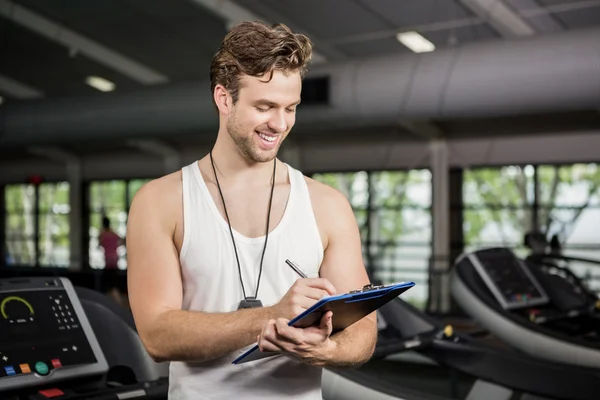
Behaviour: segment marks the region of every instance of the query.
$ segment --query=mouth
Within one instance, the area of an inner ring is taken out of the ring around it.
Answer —
[[[275,148],[279,140],[279,135],[276,135],[268,133],[255,131],[255,132],[259,138],[262,147],[266,149],[271,149]]]

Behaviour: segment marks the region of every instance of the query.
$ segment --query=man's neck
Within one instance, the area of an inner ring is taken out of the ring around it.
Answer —
[[[226,180],[232,182],[243,181],[247,180],[251,177],[253,181],[265,181],[272,179],[273,165],[274,161],[262,162],[251,161],[244,156],[233,142],[229,143],[225,143],[217,139],[212,151],[212,157],[219,179]]]

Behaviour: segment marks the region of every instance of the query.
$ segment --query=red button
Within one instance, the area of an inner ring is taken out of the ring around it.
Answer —
[[[54,388],[52,389],[48,389],[39,391],[40,394],[48,398],[52,398],[64,395],[64,392],[58,389]]]
[[[54,368],[61,368],[62,366],[62,365],[59,359],[52,359],[51,362]]]

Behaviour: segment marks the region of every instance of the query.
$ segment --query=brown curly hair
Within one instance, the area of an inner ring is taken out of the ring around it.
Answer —
[[[234,104],[238,101],[240,85],[240,75],[244,74],[256,77],[261,77],[268,73],[272,74],[274,70],[280,70],[285,73],[298,71],[303,79],[305,75],[312,57],[312,43],[306,35],[292,32],[286,25],[279,23],[270,26],[261,22],[255,21],[253,22],[243,22],[235,26],[225,37],[219,49],[214,56],[210,67],[211,93],[213,93],[217,83],[222,85],[231,93]]]

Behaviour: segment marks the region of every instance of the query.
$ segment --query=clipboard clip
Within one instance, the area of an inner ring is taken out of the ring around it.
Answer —
[[[360,289],[353,290],[348,293],[350,294],[357,293],[368,292],[374,290],[380,289],[385,287],[385,285],[374,285],[371,283],[369,284],[364,286]]]

